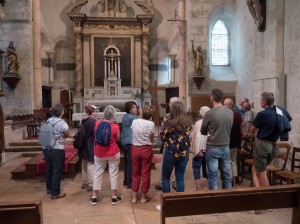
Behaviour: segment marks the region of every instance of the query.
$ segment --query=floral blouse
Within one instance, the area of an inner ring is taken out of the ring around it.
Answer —
[[[164,141],[164,148],[166,148],[166,150],[170,150],[173,154],[175,158],[184,157],[188,156],[190,149],[190,143],[189,138],[190,140],[191,127],[188,127],[185,132],[186,133],[179,133],[173,129],[169,129],[167,124],[164,124],[161,133],[160,133],[162,141]]]

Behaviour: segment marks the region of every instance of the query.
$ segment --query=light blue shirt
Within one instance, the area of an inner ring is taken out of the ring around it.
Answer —
[[[132,143],[132,128],[131,130],[132,121],[138,117],[137,115],[133,115],[133,114],[128,113],[124,115],[122,119],[122,123],[121,138],[121,145],[133,144]]]

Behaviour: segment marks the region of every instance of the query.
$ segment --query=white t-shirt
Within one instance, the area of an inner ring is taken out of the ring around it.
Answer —
[[[155,132],[154,131],[155,126],[153,122],[153,121],[143,119],[139,118],[141,119],[137,119],[133,120],[131,127],[133,134],[132,144],[138,146],[148,145],[152,145],[150,138],[151,134]]]

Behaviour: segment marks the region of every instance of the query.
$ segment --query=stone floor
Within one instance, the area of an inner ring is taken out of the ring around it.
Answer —
[[[55,200],[51,200],[49,195],[45,194],[45,183],[36,180],[20,181],[11,180],[10,171],[24,159],[20,157],[14,158],[14,153],[9,155],[9,162],[0,168],[0,202],[13,202],[42,199],[43,220],[45,224],[87,224],[100,223],[107,224],[122,223],[131,224],[135,223],[140,224],[156,224],[160,223],[160,212],[156,210],[156,205],[159,204],[161,192],[154,189],[154,185],[159,181],[161,168],[161,164],[156,164],[156,170],[152,170],[151,185],[149,193],[152,199],[149,203],[141,204],[139,200],[136,204],[131,204],[130,191],[122,186],[123,172],[120,170],[119,179],[119,194],[122,198],[122,202],[117,205],[111,205],[111,199],[108,172],[105,173],[103,190],[99,194],[100,201],[97,206],[92,206],[89,201],[91,193],[80,189],[81,185],[81,174],[78,174],[75,179],[67,179],[62,181],[62,188],[68,195],[64,198]],[[291,223],[291,219],[292,209],[274,209],[258,216],[252,211],[206,215],[172,218],[167,218],[167,223],[186,224],[186,223],[193,224],[199,223],[206,224],[228,223],[233,224],[243,223],[248,224],[252,223],[259,224],[277,224]],[[190,191],[194,189],[194,185],[190,160],[187,167],[186,176],[186,191]],[[239,187],[249,186],[249,180],[245,179],[243,184]],[[204,179],[202,183],[203,188],[207,187],[207,183]]]

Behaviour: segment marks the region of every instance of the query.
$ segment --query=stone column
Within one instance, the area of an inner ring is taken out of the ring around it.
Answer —
[[[186,32],[185,13],[185,0],[178,0],[178,15],[180,19],[179,24],[179,34],[179,52],[178,56],[179,66],[179,77],[178,81],[179,85],[179,97],[186,106],[187,103],[187,90],[186,92],[188,82],[186,72],[186,45],[185,40],[186,42],[185,34],[186,36],[185,30]]]
[[[42,85],[41,64],[41,39],[40,20],[41,22],[40,14],[41,10],[40,9],[40,0],[34,0],[32,1],[32,5],[33,33],[33,78],[34,100],[34,108],[39,110],[42,106]]]
[[[76,31],[75,34],[75,93],[76,97],[82,97],[82,63],[81,54],[82,50],[81,41],[81,36],[82,36],[80,32]]]

